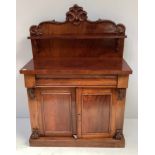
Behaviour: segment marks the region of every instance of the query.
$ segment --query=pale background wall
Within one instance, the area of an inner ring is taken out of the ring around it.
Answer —
[[[81,6],[86,10],[88,14],[88,19],[95,20],[99,18],[105,19],[109,19],[114,21],[117,23],[123,23],[126,27],[126,33],[128,37],[125,42],[124,57],[133,70],[133,74],[130,77],[129,83],[129,87],[127,92],[127,96],[125,117],[130,118],[138,118],[137,110],[138,106],[138,101],[137,97],[138,93],[137,82],[137,59],[138,54],[137,50],[137,42],[138,38],[137,37],[138,15],[137,11],[138,7],[137,4],[137,0],[16,0],[17,6],[17,29],[16,33],[17,37],[16,41],[17,43],[17,54],[16,52],[17,60],[17,92],[16,90],[17,98],[17,117],[29,117],[28,109],[26,91],[24,87],[24,80],[23,75],[19,75],[19,69],[32,58],[30,41],[25,38],[29,35],[29,26],[37,24],[42,21],[55,19],[59,21],[65,20],[65,14],[72,5],[76,3]]]

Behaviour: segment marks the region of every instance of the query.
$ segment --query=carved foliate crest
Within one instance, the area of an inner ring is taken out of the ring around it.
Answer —
[[[79,6],[75,4],[73,7],[69,8],[69,10],[66,14],[66,21],[68,21],[76,25],[78,25],[83,21],[87,20],[87,12],[84,11],[82,7],[79,7]]]

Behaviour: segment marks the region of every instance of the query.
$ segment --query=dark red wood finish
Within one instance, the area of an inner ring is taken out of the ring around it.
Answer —
[[[126,89],[128,86],[128,78],[132,71],[131,69],[123,58],[124,39],[126,38],[125,27],[123,24],[116,24],[112,21],[108,20],[89,21],[87,16],[87,12],[77,5],[73,5],[66,14],[66,21],[62,22],[52,21],[47,21],[30,27],[30,36],[27,38],[31,40],[32,46],[33,59],[28,62],[19,72],[25,76],[25,86],[27,89],[32,133],[30,137],[30,146],[76,146],[107,147],[125,147],[125,140],[123,134],[123,127]]]

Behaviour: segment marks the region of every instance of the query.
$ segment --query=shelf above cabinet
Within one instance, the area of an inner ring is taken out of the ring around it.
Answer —
[[[45,36],[47,35],[42,36],[44,35],[36,36],[30,36],[26,38],[31,39],[114,39],[125,38],[128,36],[124,35],[119,35],[113,34],[115,35],[108,34],[104,35],[106,34],[97,34],[91,35],[93,34],[89,35],[91,34],[84,34],[80,35],[70,34],[59,35],[53,34],[55,35],[51,35]]]

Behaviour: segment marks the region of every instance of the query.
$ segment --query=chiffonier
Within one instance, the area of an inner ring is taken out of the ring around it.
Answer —
[[[27,38],[31,40],[33,59],[28,62],[20,71],[21,74],[24,74],[25,86],[27,90],[30,118],[32,133],[29,140],[30,146],[69,146],[92,147],[125,147],[125,140],[123,134],[123,125],[125,104],[126,90],[128,86],[128,78],[132,71],[126,62],[123,58],[124,39],[126,38],[125,31],[125,26],[121,24],[116,24],[109,20],[104,20],[100,19],[96,21],[91,21],[87,19],[87,12],[77,5],[73,5],[66,14],[66,20],[63,22],[59,22],[54,20],[42,22],[38,25],[34,25],[30,27],[30,36]]]

